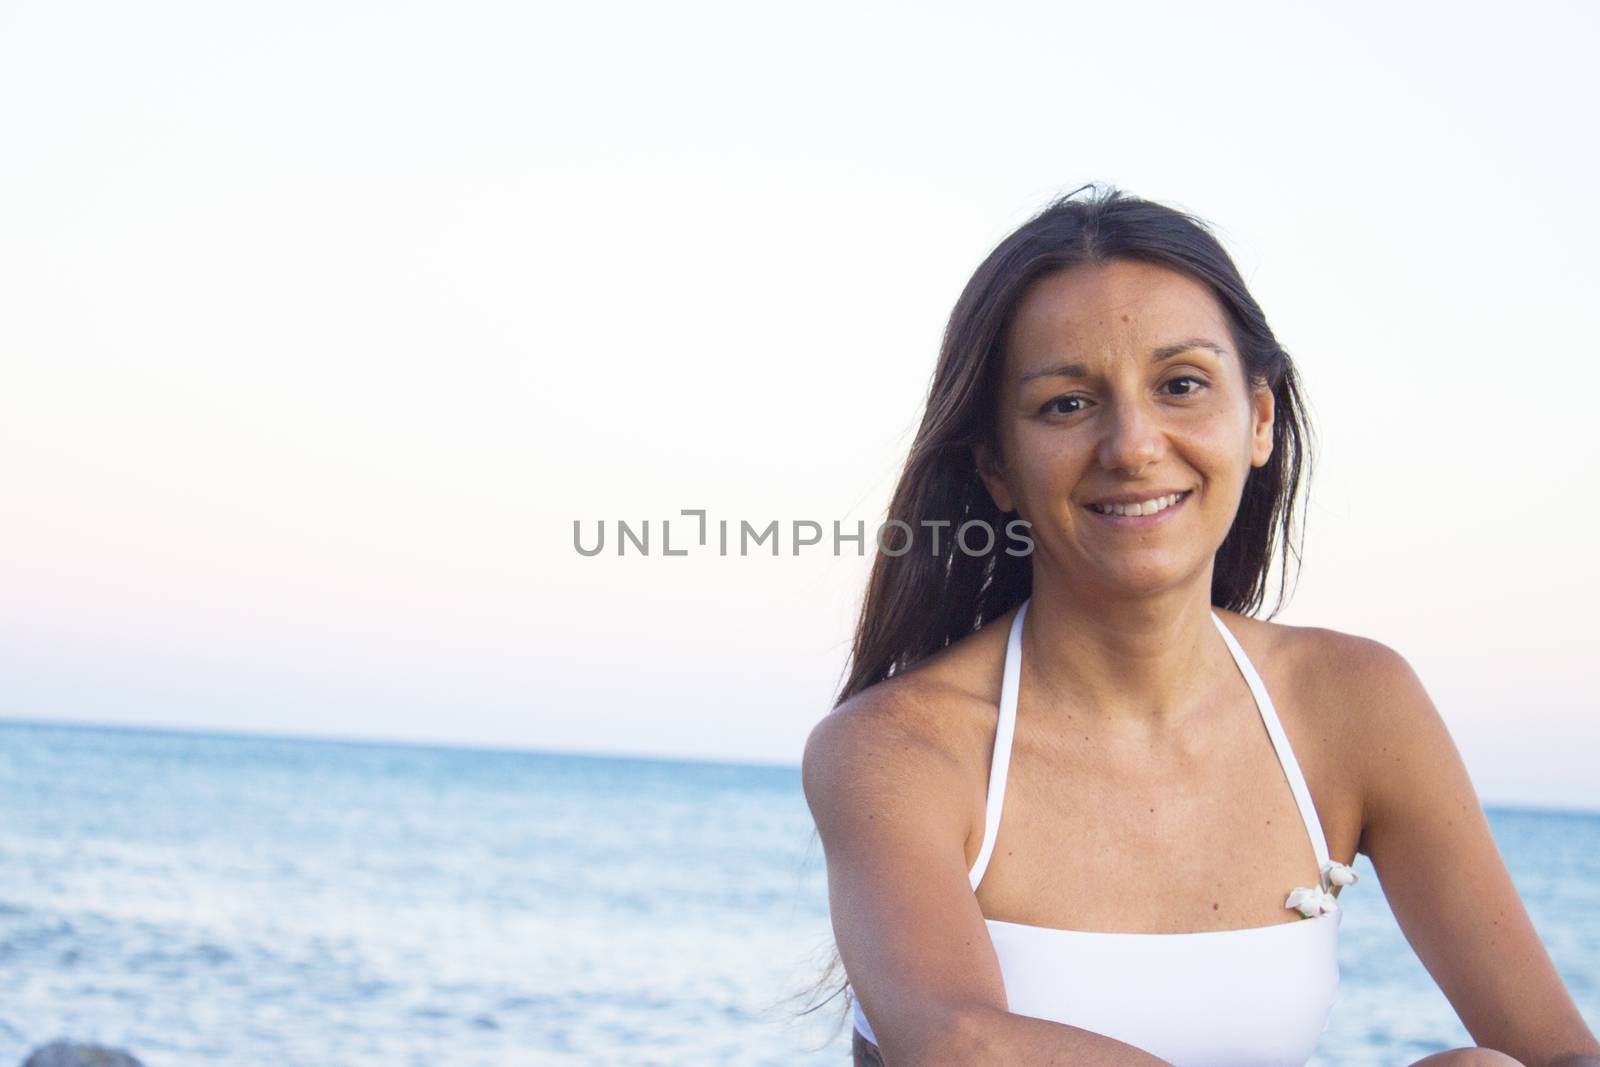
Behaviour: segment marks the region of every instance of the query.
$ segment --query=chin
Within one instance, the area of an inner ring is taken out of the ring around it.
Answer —
[[[1199,577],[1195,568],[1190,565],[1152,563],[1111,569],[1100,574],[1096,583],[1109,593],[1120,596],[1141,597],[1161,594],[1186,585]]]

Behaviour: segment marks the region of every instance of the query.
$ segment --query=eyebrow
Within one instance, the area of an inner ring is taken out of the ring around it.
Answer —
[[[1156,348],[1151,354],[1150,362],[1154,364],[1192,350],[1201,349],[1211,351],[1220,357],[1226,355],[1226,350],[1215,343],[1201,338],[1193,338]],[[1019,382],[1024,385],[1038,378],[1054,376],[1081,378],[1090,376],[1087,367],[1080,363],[1063,363],[1024,373]]]

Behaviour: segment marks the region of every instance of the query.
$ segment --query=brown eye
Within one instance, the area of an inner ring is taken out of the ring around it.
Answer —
[[[1174,384],[1185,382],[1193,383],[1199,388],[1191,388],[1182,392],[1169,394],[1176,396],[1192,396],[1207,387],[1207,383],[1197,377],[1189,376],[1184,376],[1167,381],[1166,385],[1170,387]]]
[[[1050,399],[1041,409],[1041,414],[1051,414],[1068,415],[1076,413],[1082,408],[1067,408],[1063,406],[1076,402],[1082,403],[1085,398],[1075,395],[1066,395]]]

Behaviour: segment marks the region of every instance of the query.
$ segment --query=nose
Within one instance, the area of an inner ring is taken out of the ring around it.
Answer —
[[[1165,434],[1158,418],[1139,400],[1113,401],[1107,418],[1102,422],[1104,433],[1097,450],[1099,461],[1103,467],[1134,477],[1141,475],[1148,466],[1161,458],[1165,445]]]

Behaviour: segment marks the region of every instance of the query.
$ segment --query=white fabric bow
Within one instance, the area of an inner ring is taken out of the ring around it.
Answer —
[[[1322,866],[1322,873],[1330,884],[1342,886],[1353,884],[1359,880],[1358,874],[1349,866],[1334,860],[1330,861]]]
[[[1306,918],[1312,918],[1339,910],[1334,895],[1319,887],[1298,887],[1292,890],[1287,899],[1285,907],[1298,910]]]

